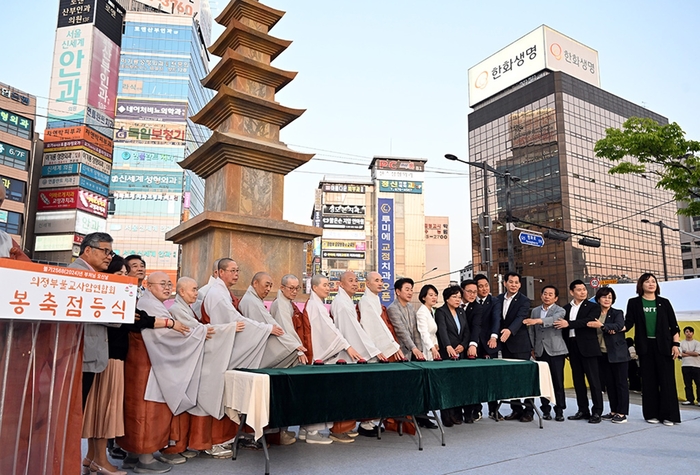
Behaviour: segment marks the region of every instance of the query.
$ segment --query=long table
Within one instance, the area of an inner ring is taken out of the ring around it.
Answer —
[[[261,437],[265,426],[282,427],[330,421],[391,417],[424,413],[433,410],[497,400],[539,396],[552,398],[551,377],[546,363],[500,359],[455,361],[306,366],[284,369],[235,370],[225,372],[224,403],[227,415],[239,423],[241,414],[246,414],[246,423],[254,430],[256,439]]]

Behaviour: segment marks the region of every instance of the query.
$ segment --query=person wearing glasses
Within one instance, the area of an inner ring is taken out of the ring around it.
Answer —
[[[283,277],[277,294],[277,298],[272,304],[269,311],[277,323],[286,333],[296,338],[301,347],[298,353],[299,364],[308,364],[312,359],[311,331],[308,316],[304,316],[303,312],[297,307],[294,301],[300,289],[298,278],[292,274],[288,274]]]
[[[83,369],[83,383],[82,400],[84,409],[88,394],[92,386],[95,374],[100,373],[106,369],[109,357],[107,341],[108,337],[107,326],[118,327],[121,324],[90,324],[84,326]],[[107,233],[96,232],[86,235],[81,244],[79,257],[67,267],[95,272],[106,272],[114,255],[112,248],[113,238]]]

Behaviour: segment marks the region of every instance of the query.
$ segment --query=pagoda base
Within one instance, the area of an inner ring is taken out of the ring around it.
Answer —
[[[240,268],[238,293],[242,293],[256,272],[264,271],[271,275],[276,286],[285,274],[295,274],[301,281],[306,265],[304,255],[304,243],[320,236],[320,229],[284,221],[241,215],[228,212],[205,211],[166,233],[166,239],[181,246],[180,276],[187,276],[193,278],[201,285],[206,284],[211,273],[213,262],[219,258],[229,257],[235,260]]]

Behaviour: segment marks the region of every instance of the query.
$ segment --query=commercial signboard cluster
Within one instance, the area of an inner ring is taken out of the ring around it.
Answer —
[[[68,246],[68,236],[72,234],[80,241],[86,233],[106,230],[107,204],[114,144],[113,145],[122,25],[125,11],[115,0],[60,0],[50,88],[42,177],[39,183],[39,196],[36,231],[41,236],[37,238],[37,251],[65,251]],[[45,234],[61,235],[55,239]]]

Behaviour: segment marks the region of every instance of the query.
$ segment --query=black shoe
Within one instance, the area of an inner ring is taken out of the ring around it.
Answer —
[[[572,416],[568,416],[569,421],[570,420],[587,420],[591,418],[590,414],[584,413],[580,411],[579,411]]]
[[[533,420],[533,416],[530,414],[523,414],[519,420],[522,422],[526,423],[534,421]]]
[[[357,430],[359,435],[367,437],[372,437],[376,438],[378,434],[378,427],[375,426],[373,429],[366,429],[361,426],[359,426]]]
[[[416,418],[416,421],[419,427],[430,429],[436,429],[437,425],[433,423],[430,419],[424,418]],[[444,418],[443,420],[443,425],[444,423]]]
[[[589,418],[588,423],[594,423],[594,424],[602,422],[601,421],[601,416],[597,414],[594,414]]]
[[[545,420],[552,420],[552,417],[550,413],[543,413],[542,419],[543,418]]]
[[[462,423],[462,418],[458,415],[454,416],[453,415],[452,421],[454,425],[461,425]]]
[[[602,420],[612,420],[614,417],[615,416],[611,413],[607,413],[609,414],[605,414],[601,416],[600,416]]]
[[[557,414],[555,417],[555,421],[560,422],[566,421],[563,415],[564,414]]]
[[[521,413],[513,412],[509,415],[504,417],[504,420],[510,421],[511,420],[520,420],[523,414]]]
[[[443,426],[446,427],[451,427],[454,425],[451,418],[449,418],[449,421],[447,418],[443,418],[442,421]],[[421,426],[422,428],[422,426],[419,422],[419,426]]]
[[[107,442],[109,456],[115,459],[122,460],[126,458],[126,452],[117,445],[115,444],[114,439],[108,439],[108,444]]]
[[[469,424],[473,424],[475,421],[476,420],[472,417],[466,416],[464,418],[464,422]]]

